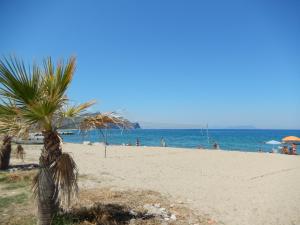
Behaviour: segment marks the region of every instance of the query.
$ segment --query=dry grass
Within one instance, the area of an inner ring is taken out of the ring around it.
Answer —
[[[133,224],[140,225],[144,224],[149,225],[167,224],[174,225],[197,224],[212,224],[210,219],[207,217],[201,217],[196,215],[192,210],[180,203],[172,203],[170,200],[170,196],[164,196],[159,193],[152,191],[144,191],[140,190],[134,191],[116,191],[109,188],[104,188],[100,189],[96,189],[82,190],[80,193],[79,198],[77,203],[73,205],[71,212],[74,218],[77,211],[81,216],[82,210],[86,213],[86,218],[78,222],[78,224],[109,225]],[[176,221],[162,221],[161,218],[153,217],[147,217],[147,211],[142,207],[146,204],[160,204],[161,207],[166,208],[168,212],[175,214],[177,218]],[[130,209],[137,213],[136,218],[129,214]],[[89,217],[91,212],[95,214],[91,217]],[[119,220],[117,215],[123,215]],[[100,218],[102,222],[96,220]]]
[[[73,204],[71,208],[67,211],[61,212],[55,219],[53,225],[124,225],[128,224],[133,225],[158,225],[162,224],[177,225],[199,224],[200,225],[215,224],[207,217],[199,216],[185,205],[178,203],[169,196],[165,196],[150,190],[115,190],[112,188],[103,188],[99,189],[86,189],[80,191],[77,202]],[[11,173],[0,173],[0,224],[17,225],[31,225],[36,224],[36,219],[35,215],[36,209],[30,188],[32,180],[37,170],[32,171],[23,171]],[[177,219],[173,221],[164,222],[161,218],[149,216],[144,208],[144,204],[159,204],[169,212],[176,215]],[[134,216],[131,211],[135,212]],[[86,177],[82,179],[90,179]]]
[[[33,199],[31,197],[31,182],[37,171],[35,170],[33,171],[20,171],[12,173],[0,173],[0,224],[15,225],[31,225],[37,223],[34,216],[35,212],[35,207],[33,203]]]
[[[11,173],[3,173],[2,177],[8,182],[12,182],[11,183],[15,182],[19,182],[23,181],[27,182],[31,182],[36,174],[37,174],[37,170],[33,170],[29,171],[18,171]]]

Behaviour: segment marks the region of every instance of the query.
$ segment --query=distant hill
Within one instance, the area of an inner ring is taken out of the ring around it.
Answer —
[[[131,122],[131,125],[133,129],[140,129],[141,128],[138,122],[133,122],[135,123]],[[113,123],[110,127],[110,129],[119,129],[119,128],[117,125],[113,125]]]
[[[251,125],[242,125],[240,126],[231,126],[224,128],[227,129],[256,129],[256,127]]]
[[[92,116],[98,114],[96,113],[88,113],[90,114],[85,114],[85,115],[80,117],[76,117],[72,119],[65,119],[62,123],[61,129],[78,129],[80,124],[85,117],[88,116]],[[131,122],[132,128],[135,129],[140,129],[141,127],[139,123],[137,122]],[[115,125],[111,125],[110,128],[113,129],[119,129],[119,127]]]

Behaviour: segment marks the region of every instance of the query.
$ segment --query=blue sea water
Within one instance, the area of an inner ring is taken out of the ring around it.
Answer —
[[[226,150],[249,151],[255,152],[261,149],[266,152],[271,150],[273,146],[264,144],[264,142],[271,140],[275,140],[279,141],[286,136],[300,136],[300,130],[259,130],[253,129],[249,130],[243,129],[209,129],[207,134],[207,130],[195,129],[140,129],[125,131],[115,129],[107,130],[107,142],[110,144],[119,145],[131,143],[134,146],[138,137],[142,146],[160,146],[160,139],[163,137],[168,147],[192,148],[191,149],[201,146],[207,148],[211,148],[215,141],[218,143],[221,149]],[[97,129],[89,132],[85,135],[81,135],[79,131],[75,131],[75,135],[63,136],[64,142],[80,143],[84,141],[99,142],[103,142],[104,140],[103,136]]]

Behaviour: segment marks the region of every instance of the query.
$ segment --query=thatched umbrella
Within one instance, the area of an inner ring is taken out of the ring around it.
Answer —
[[[132,124],[126,119],[120,116],[113,112],[108,112],[110,113],[100,113],[93,116],[86,117],[81,123],[80,126],[80,130],[82,131],[86,131],[96,129],[100,130],[101,134],[103,135],[105,148],[105,157],[106,159],[107,137],[107,129],[112,128],[110,127],[116,126],[120,128],[121,129],[130,129],[132,128]],[[103,133],[103,128],[105,131],[105,133]]]

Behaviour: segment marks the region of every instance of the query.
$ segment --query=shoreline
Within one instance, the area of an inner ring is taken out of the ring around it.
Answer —
[[[284,137],[291,136],[300,136],[300,131],[268,130],[242,130],[238,129],[230,130],[213,130],[207,133],[198,129],[165,129],[167,130],[159,129],[141,129],[137,130],[134,130],[121,134],[119,130],[114,130],[108,131],[107,139],[110,144],[117,145],[128,144],[135,145],[138,138],[140,144],[147,146],[152,146],[161,147],[163,140],[166,145],[170,147],[196,149],[200,148],[211,149],[215,149],[215,145],[219,146],[222,150],[255,152],[259,152],[261,148],[265,152],[271,152],[273,147],[280,152],[279,146],[284,146],[284,144],[274,146],[265,143],[274,140],[281,142]],[[63,137],[65,142],[82,143],[83,140],[87,141],[96,142],[103,141],[103,137],[95,131],[90,131],[87,136],[83,136],[76,134],[72,136],[67,136]]]
[[[188,151],[194,150],[211,151],[217,151],[232,152],[251,153],[257,153],[261,154],[262,153],[284,155],[295,156],[299,156],[300,154],[295,155],[287,154],[283,154],[279,152],[275,153],[275,152],[260,151],[262,152],[249,150],[231,149],[218,149],[202,148],[182,147],[178,147],[168,146],[164,147],[160,146],[154,146],[142,145],[138,146],[134,145],[128,146],[130,145],[125,145],[119,144],[121,145],[115,144],[110,144],[106,146],[108,147],[112,146],[119,147],[132,147],[151,148],[172,149],[176,149],[181,150],[179,149],[184,149]],[[104,142],[91,142],[91,144],[87,144],[70,142],[64,142],[62,143],[69,144],[83,145],[98,146],[104,146]],[[98,144],[93,144],[93,143],[97,143]]]
[[[269,154],[281,155],[296,156],[300,156],[300,154],[293,155],[291,154],[285,154],[278,152],[274,152],[260,151],[262,152],[249,150],[231,149],[217,149],[189,147],[178,147],[168,146],[164,147],[160,146],[154,146],[142,145],[138,146],[134,145],[126,145],[110,144],[106,146],[109,147],[126,147],[149,148],[168,149],[176,149],[181,150],[183,149],[189,151],[199,150],[202,151],[216,151],[231,152],[250,153]],[[63,144],[72,144],[76,145],[93,146],[104,146],[104,143],[102,142],[91,142],[91,144],[78,143],[74,142],[63,142]],[[38,144],[22,144],[22,146],[43,146],[43,144],[42,144],[36,143]],[[14,143],[15,145],[17,144],[15,143]]]

